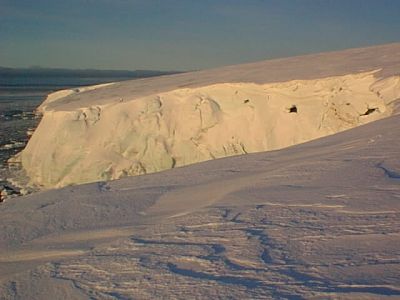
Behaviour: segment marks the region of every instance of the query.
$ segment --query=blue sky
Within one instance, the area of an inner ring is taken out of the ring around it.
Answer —
[[[192,70],[293,55],[387,43],[400,41],[400,0],[394,0],[62,0],[0,0],[0,65],[12,67],[43,66],[49,67],[127,69]]]

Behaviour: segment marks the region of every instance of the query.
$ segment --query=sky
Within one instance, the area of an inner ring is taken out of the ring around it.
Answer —
[[[394,0],[0,0],[0,66],[15,67],[39,66],[44,67],[115,69],[194,70],[288,56],[395,42],[400,42],[400,0]]]

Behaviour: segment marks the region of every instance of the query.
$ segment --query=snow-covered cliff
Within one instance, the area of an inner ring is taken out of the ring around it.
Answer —
[[[370,48],[292,58],[224,68],[213,70],[126,82],[71,92],[65,91],[52,96],[42,105],[43,119],[20,157],[23,166],[32,183],[45,189],[102,180],[116,179],[124,176],[150,173],[212,159],[235,155],[283,148],[348,129],[391,115],[393,111],[393,103],[400,98],[400,78],[393,67],[400,64],[400,44],[390,46]],[[377,50],[391,55],[376,56]]]

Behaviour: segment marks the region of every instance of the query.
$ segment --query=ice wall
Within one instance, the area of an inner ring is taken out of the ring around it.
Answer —
[[[241,154],[278,149],[304,142],[361,125],[391,115],[394,101],[400,97],[400,80],[398,76],[392,76],[385,79],[376,78],[373,71],[311,80],[299,80],[267,84],[243,83],[221,83],[195,88],[182,88],[128,100],[125,94],[108,103],[69,110],[43,110],[43,119],[20,157],[22,165],[33,184],[45,189],[102,180],[116,179],[124,176],[150,173],[212,159]]]

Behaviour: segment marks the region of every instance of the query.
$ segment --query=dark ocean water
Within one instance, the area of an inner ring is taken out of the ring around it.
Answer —
[[[102,83],[120,81],[130,79],[126,77],[90,77],[68,76],[64,77],[60,76],[47,76],[23,75],[8,75],[0,74],[0,186],[7,184],[7,179],[13,171],[11,166],[6,163],[9,158],[22,150],[28,140],[27,131],[36,128],[40,120],[34,113],[35,110],[46,97],[50,93],[61,89],[91,85]]]

